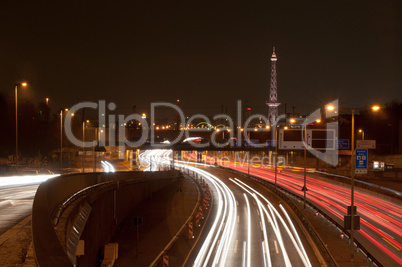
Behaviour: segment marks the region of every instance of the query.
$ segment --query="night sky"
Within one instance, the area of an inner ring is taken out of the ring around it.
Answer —
[[[288,113],[293,105],[296,112],[307,113],[328,101],[339,98],[341,106],[359,107],[377,103],[383,104],[393,100],[402,101],[402,6],[397,1],[241,1],[105,1],[15,1],[2,1],[0,9],[0,92],[13,97],[14,82],[26,80],[31,84],[20,91],[20,98],[29,98],[36,102],[50,98],[50,107],[55,110],[61,107],[68,107],[82,101],[95,101],[102,99],[115,102],[120,112],[131,113],[133,105],[137,106],[136,113],[148,110],[150,102],[160,101],[175,102],[178,98],[185,112],[209,114],[220,112],[222,105],[232,113],[238,99],[250,104],[254,111],[266,114],[268,109],[265,105],[269,95],[270,74],[272,47],[276,46],[279,102],[288,104]],[[284,111],[283,103],[280,107],[280,114]]]

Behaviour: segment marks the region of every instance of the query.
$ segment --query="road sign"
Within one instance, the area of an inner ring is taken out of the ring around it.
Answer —
[[[368,149],[355,149],[355,173],[360,174],[366,174],[367,172],[368,153]]]
[[[267,140],[267,147],[275,147],[276,145],[276,144],[275,140]]]
[[[356,148],[367,149],[376,149],[376,140],[356,140]]]
[[[351,230],[351,226],[352,216],[350,215],[345,215],[344,218],[344,228],[347,230]],[[354,225],[354,230],[360,230],[360,216],[353,215]]]
[[[349,139],[340,139],[335,141],[336,145],[337,148],[340,149],[349,149]]]

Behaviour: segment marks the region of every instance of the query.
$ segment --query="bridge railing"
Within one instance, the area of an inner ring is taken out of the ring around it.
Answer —
[[[60,242],[57,231],[57,225],[59,217],[70,203],[92,189],[97,190],[103,186],[120,184],[139,183],[145,181],[156,181],[162,179],[172,179],[173,175],[167,175],[162,172],[158,174],[149,172],[118,172],[114,173],[90,173],[65,175],[50,179],[39,186],[35,196],[32,211],[32,236],[36,262],[38,266],[74,266],[69,258],[64,247]]]

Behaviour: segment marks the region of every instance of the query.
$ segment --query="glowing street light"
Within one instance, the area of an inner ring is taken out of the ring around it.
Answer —
[[[295,123],[297,121],[293,118],[291,118],[290,121],[290,123]]]
[[[364,130],[360,129],[357,131],[362,135],[362,139],[360,140],[364,140]]]
[[[376,111],[380,110],[380,106],[376,105],[374,105],[373,107],[372,105],[372,110],[375,111]]]
[[[26,87],[27,85],[27,83],[25,82],[21,83],[16,83],[15,86],[15,112],[16,130],[16,166],[18,169],[18,100],[18,88],[19,86]]]

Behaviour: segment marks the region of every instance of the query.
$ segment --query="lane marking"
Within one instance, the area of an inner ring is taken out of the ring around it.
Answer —
[[[277,242],[278,241],[274,240],[275,249],[277,254],[279,253]]]
[[[401,250],[386,239],[384,238],[383,238],[382,239],[392,246],[399,251]]]
[[[237,239],[235,243],[234,254],[236,254],[237,253],[238,241]]]
[[[237,200],[236,201],[238,207],[239,205],[239,204]]]
[[[237,216],[237,223],[239,223],[239,216]]]
[[[263,229],[261,221],[260,220],[260,226],[262,232],[263,230]]]
[[[257,208],[257,212],[258,216],[260,216],[259,211]]]

